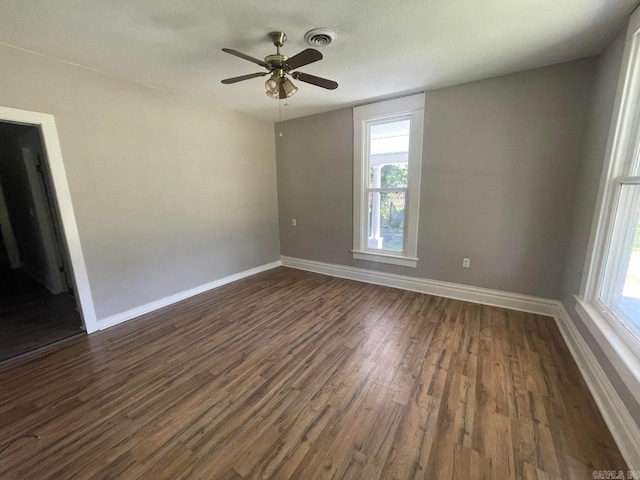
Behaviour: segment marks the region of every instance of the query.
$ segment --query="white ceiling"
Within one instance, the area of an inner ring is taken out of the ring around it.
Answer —
[[[224,46],[261,58],[275,51],[267,36],[268,31],[283,30],[290,38],[281,52],[290,56],[307,47],[302,35],[314,26],[334,29],[338,38],[332,45],[319,49],[326,58],[299,70],[335,80],[341,85],[333,92],[296,81],[299,91],[282,110],[285,119],[326,111],[376,98],[447,86],[576,59],[599,53],[625,21],[639,0],[305,0],[4,0],[0,1],[0,42],[16,46],[169,91],[184,93],[273,121],[278,119],[277,101],[266,96],[262,77],[231,85],[221,85],[220,79],[261,71],[261,67],[222,52]]]

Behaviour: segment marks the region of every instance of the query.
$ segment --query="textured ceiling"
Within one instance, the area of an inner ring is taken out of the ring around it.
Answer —
[[[278,119],[278,102],[264,95],[264,77],[232,85],[219,84],[223,78],[261,71],[261,67],[219,51],[224,46],[261,58],[275,51],[266,34],[273,30],[284,30],[289,39],[282,51],[289,57],[305,48],[303,33],[316,26],[334,29],[338,38],[331,46],[320,48],[325,60],[299,70],[338,81],[340,87],[332,92],[296,81],[299,91],[282,110],[283,118],[292,118],[355,104],[371,99],[447,86],[576,59],[599,53],[625,21],[639,0],[392,0],[382,1],[314,0],[247,0],[1,0],[0,42],[26,49],[168,91],[181,92],[223,106],[272,120]]]

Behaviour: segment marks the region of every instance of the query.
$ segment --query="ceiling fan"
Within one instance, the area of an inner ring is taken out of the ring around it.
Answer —
[[[280,53],[280,49],[288,38],[283,32],[271,32],[269,36],[277,50],[275,54],[267,55],[263,61],[232,49],[223,48],[222,51],[252,62],[266,68],[267,72],[260,72],[221,80],[222,84],[230,84],[271,74],[270,78],[265,82],[266,94],[270,97],[276,99],[285,99],[295,94],[298,90],[287,76],[287,74],[297,80],[331,90],[338,88],[337,82],[330,80],[296,71],[292,71],[322,59],[322,54],[314,49],[306,49],[290,58]]]

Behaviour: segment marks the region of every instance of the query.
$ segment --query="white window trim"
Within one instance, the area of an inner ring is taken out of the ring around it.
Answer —
[[[353,258],[363,260],[415,268],[418,261],[417,254],[419,207],[422,160],[422,147],[425,93],[395,99],[357,107],[353,109],[354,120],[354,179]],[[366,163],[365,139],[366,131],[365,125],[367,121],[374,119],[380,119],[386,116],[391,117],[403,114],[411,114],[411,125],[409,155],[409,195],[406,199],[408,212],[406,223],[405,253],[397,254],[378,250],[368,249],[366,245],[367,235],[367,223],[363,222],[364,214],[367,210],[363,192],[367,189],[363,169]]]
[[[640,402],[640,337],[626,325],[605,305],[599,300],[601,280],[604,274],[606,255],[610,248],[610,232],[613,226],[619,190],[619,178],[623,176],[629,156],[629,149],[636,145],[636,133],[640,125],[640,42],[640,7],[630,16],[625,48],[616,97],[614,113],[610,129],[605,160],[602,173],[599,191],[580,293],[576,298],[577,302],[576,310],[615,368],[637,401]],[[625,177],[625,183],[637,183],[638,177]]]

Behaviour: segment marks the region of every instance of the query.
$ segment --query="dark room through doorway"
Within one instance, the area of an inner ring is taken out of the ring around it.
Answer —
[[[74,292],[68,255],[61,229],[60,217],[54,194],[45,151],[39,127],[34,126],[0,122],[0,362],[40,349],[83,332],[82,322]]]

